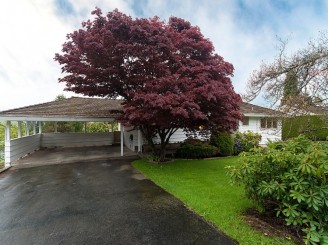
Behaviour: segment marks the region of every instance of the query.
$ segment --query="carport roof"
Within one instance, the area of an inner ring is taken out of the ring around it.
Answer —
[[[122,112],[123,107],[122,104],[123,100],[117,100],[96,98],[71,97],[71,98],[39,104],[18,108],[0,112],[0,120],[43,121],[112,121],[118,118]]]

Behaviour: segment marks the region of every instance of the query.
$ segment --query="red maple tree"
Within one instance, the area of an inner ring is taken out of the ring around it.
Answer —
[[[158,17],[148,19],[142,18],[133,18],[115,10],[104,16],[98,7],[92,13],[96,18],[82,23],[82,28],[67,35],[67,40],[63,45],[62,54],[56,54],[54,59],[62,65],[62,72],[67,74],[58,81],[66,83],[66,90],[89,96],[98,96],[110,98],[115,98],[119,97],[124,99],[124,112],[120,119],[124,124],[133,126],[140,129],[143,135],[152,147],[154,152],[163,160],[166,147],[172,134],[179,128],[195,132],[201,128],[206,131],[218,130],[223,131],[235,130],[242,116],[239,110],[240,96],[234,92],[230,78],[233,74],[233,66],[214,52],[213,44],[203,36],[199,28],[180,18],[171,17],[168,22],[160,21]],[[156,149],[153,140],[156,135],[160,138],[160,150]]]

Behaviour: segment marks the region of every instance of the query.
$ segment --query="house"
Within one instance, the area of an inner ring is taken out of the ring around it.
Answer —
[[[283,139],[281,134],[282,130],[282,121],[277,116],[277,112],[274,110],[259,106],[244,102],[240,105],[240,109],[244,116],[244,121],[239,121],[239,127],[238,131],[242,132],[251,131],[255,133],[259,133],[262,137],[259,145],[266,145],[270,139],[270,141],[275,141]],[[138,143],[138,138],[140,142],[140,137],[138,137],[138,132],[131,127],[125,129],[124,137],[124,141],[127,147],[132,150],[136,150]],[[170,143],[176,143],[184,141],[187,137],[183,129],[179,129],[170,137]],[[141,140],[142,141],[141,146],[145,143]]]
[[[243,122],[239,122],[239,131],[242,132],[251,131],[255,133],[259,133],[262,137],[260,144],[265,146],[269,140],[272,141],[281,140],[282,120],[277,116],[277,112],[274,110],[259,106],[244,102],[240,107],[242,113],[244,114],[245,118]]]
[[[103,145],[111,145],[116,142],[121,144],[121,155],[123,156],[123,145],[134,151],[140,152],[144,143],[140,131],[132,128],[128,128],[120,127],[120,132],[96,133],[57,133],[56,130],[52,133],[42,133],[42,122],[58,122],[63,121],[86,122],[110,122],[117,121],[123,109],[121,100],[116,100],[93,98],[72,97],[72,98],[13,109],[0,112],[0,121],[6,121],[5,156],[5,165],[10,167],[10,163],[34,151],[44,147],[62,147],[73,146],[77,147]],[[245,117],[244,121],[240,122],[239,129],[242,132],[249,130],[260,133],[262,136],[261,144],[266,144],[269,139],[274,140],[281,139],[281,122],[274,118],[274,111],[269,109],[246,103],[241,103],[241,110]],[[171,138],[170,143],[183,141],[186,137],[185,132],[180,128]],[[18,122],[18,139],[10,139],[11,121]],[[28,130],[23,137],[21,127],[22,123],[33,126],[33,134],[30,136]]]

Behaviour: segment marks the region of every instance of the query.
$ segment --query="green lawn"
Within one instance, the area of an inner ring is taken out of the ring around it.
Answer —
[[[160,165],[149,163],[145,160],[137,160],[132,165],[158,185],[184,202],[190,208],[214,224],[222,231],[237,241],[241,244],[294,244],[286,239],[276,237],[270,238],[251,228],[243,219],[241,213],[247,208],[252,206],[251,202],[246,198],[242,187],[238,186],[232,186],[229,182],[229,178],[226,174],[225,166],[237,164],[237,157],[208,160],[179,160],[171,163]]]

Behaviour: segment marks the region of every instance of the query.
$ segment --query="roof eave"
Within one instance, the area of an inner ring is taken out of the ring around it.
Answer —
[[[61,117],[57,116],[51,117],[31,116],[8,115],[0,115],[0,121],[32,121],[53,122],[58,122],[63,121],[67,122],[71,121],[76,122],[112,122],[116,120],[117,120],[118,116],[106,117],[71,117],[73,116],[67,117]]]

